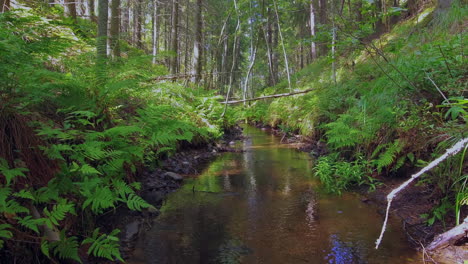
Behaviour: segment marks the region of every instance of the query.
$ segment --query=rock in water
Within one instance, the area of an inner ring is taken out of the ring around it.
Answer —
[[[177,181],[182,181],[183,179],[184,178],[180,175],[176,173],[172,172],[167,172],[162,175],[166,178],[167,178]]]

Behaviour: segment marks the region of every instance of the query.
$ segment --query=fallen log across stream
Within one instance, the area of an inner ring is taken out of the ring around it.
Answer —
[[[279,94],[270,95],[254,98],[247,99],[241,100],[235,100],[224,102],[220,102],[223,104],[234,104],[251,101],[261,100],[273,98],[285,97],[300,94],[304,94],[314,90],[315,89],[308,89],[306,90],[305,90],[294,92]]]

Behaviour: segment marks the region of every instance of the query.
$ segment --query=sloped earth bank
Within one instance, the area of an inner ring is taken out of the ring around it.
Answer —
[[[346,192],[342,196],[328,195],[321,190],[320,184],[313,176],[313,159],[306,154],[295,150],[295,144],[284,144],[280,142],[281,138],[251,127],[246,127],[245,132],[247,138],[240,143],[241,153],[225,153],[216,158],[199,176],[185,179],[183,186],[176,192],[171,193],[161,209],[161,214],[144,227],[133,255],[127,263],[380,263],[420,263],[419,254],[411,248],[398,221],[392,217],[386,238],[379,250],[374,249],[374,243],[379,233],[382,216],[376,212],[378,207],[373,204],[365,204],[366,199],[356,193]]]
[[[197,175],[215,158],[221,153],[225,152],[238,151],[231,147],[234,143],[242,138],[242,128],[236,126],[225,132],[225,135],[218,141],[206,145],[194,147],[189,147],[180,151],[174,155],[161,161],[161,167],[156,169],[145,171],[138,180],[142,185],[140,194],[145,200],[156,208],[156,210],[145,210],[141,212],[132,211],[127,208],[121,207],[117,208],[114,213],[101,216],[96,222],[103,228],[109,232],[117,227],[120,231],[120,236],[121,246],[120,250],[124,259],[128,259],[134,249],[137,237],[142,232],[150,225],[151,220],[159,215],[159,209],[166,199],[167,195],[181,187],[184,178],[190,175]],[[103,263],[99,261],[90,260],[90,263]]]
[[[392,204],[391,210],[391,214],[400,220],[407,238],[413,247],[421,252],[421,254],[428,263],[466,263],[468,260],[468,236],[455,243],[454,245],[438,249],[432,252],[426,252],[425,247],[429,245],[437,235],[441,234],[455,226],[455,218],[453,212],[447,213],[443,221],[437,221],[432,225],[428,225],[425,218],[420,216],[424,214],[430,214],[443,197],[436,187],[426,184],[420,184],[416,183],[411,185],[407,188],[398,194]],[[418,168],[417,168],[405,175],[401,175],[396,178],[381,178],[379,179],[383,184],[377,187],[376,191],[370,192],[365,188],[358,188],[355,191],[361,194],[363,203],[372,204],[377,206],[378,213],[384,216],[387,204],[387,194],[397,187],[409,177],[411,173],[417,172]],[[263,130],[267,130],[276,135],[282,138],[283,143],[295,144],[297,149],[308,153],[312,156],[317,157],[328,154],[328,150],[325,143],[313,141],[312,139],[297,135],[288,134],[286,137],[281,130],[262,125],[262,124],[255,125]],[[464,206],[461,216],[468,216],[468,210]]]

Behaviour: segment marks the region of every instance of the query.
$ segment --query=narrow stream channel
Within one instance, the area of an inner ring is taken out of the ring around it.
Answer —
[[[128,263],[312,263],[419,263],[416,252],[411,249],[398,222],[391,222],[379,251],[374,249],[374,243],[379,233],[382,222],[382,216],[378,215],[375,207],[362,203],[358,194],[346,193],[341,196],[328,195],[320,190],[320,184],[313,177],[313,160],[305,153],[299,152],[285,144],[280,144],[279,139],[256,128],[246,127],[244,133],[249,138],[242,142],[243,153],[226,153],[219,157],[198,177],[186,180],[185,184],[181,189],[170,195],[166,203],[161,209],[161,214],[154,222],[152,228],[141,236],[133,258]]]

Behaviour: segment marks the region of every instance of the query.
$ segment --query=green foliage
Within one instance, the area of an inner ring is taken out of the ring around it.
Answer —
[[[78,250],[79,244],[77,239],[78,238],[73,236],[71,237],[66,237],[64,232],[63,230],[60,234],[60,240],[58,241],[54,241],[49,243],[49,247],[53,254],[57,256],[61,259],[69,259],[74,260],[82,264],[81,260],[78,255]]]
[[[9,224],[0,224],[0,238],[5,239],[9,239],[13,237],[13,233],[7,229],[11,228],[11,225]],[[2,249],[4,244],[4,240],[0,240],[0,249]]]
[[[24,172],[29,171],[25,168],[9,168],[7,161],[1,158],[0,159],[0,174],[4,176],[6,181],[6,185],[8,186],[14,178],[19,177],[26,177],[24,173]]]
[[[88,254],[98,257],[102,258],[106,258],[112,261],[120,260],[120,261],[124,262],[120,254],[117,234],[121,231],[116,229],[109,234],[99,234],[99,228],[94,230],[92,237],[86,238],[81,244],[91,244],[88,250]]]
[[[315,168],[315,176],[319,178],[323,185],[326,191],[331,193],[340,194],[352,186],[368,185],[373,191],[376,187],[376,183],[375,179],[368,176],[369,170],[369,164],[364,159],[360,158],[352,162],[341,161],[330,155],[318,158]]]
[[[223,107],[213,92],[187,88],[177,83],[153,82],[158,76],[167,74],[165,66],[151,64],[152,58],[133,48],[124,45],[123,49],[129,56],[117,61],[107,63],[107,70],[96,75],[93,24],[80,19],[75,22],[56,16],[52,19],[47,19],[29,10],[0,13],[0,122],[8,121],[11,114],[25,116],[24,120],[35,120],[27,124],[36,132],[25,136],[34,138],[52,169],[46,180],[35,176],[37,171],[42,171],[42,167],[32,169],[16,157],[22,157],[15,140],[6,139],[7,146],[0,146],[13,150],[13,157],[0,157],[0,177],[3,183],[0,187],[0,221],[7,221],[12,225],[0,225],[0,243],[12,238],[18,232],[26,232],[29,237],[42,241],[40,248],[43,254],[58,263],[62,259],[71,259],[79,262],[78,249],[84,244],[91,244],[89,254],[111,260],[122,260],[118,250],[117,230],[106,236],[96,231],[93,237],[82,240],[80,236],[90,225],[89,220],[120,205],[139,211],[152,207],[137,194],[142,185],[134,181],[135,176],[142,167],[157,164],[157,159],[171,154],[188,144],[203,144],[222,135],[224,128],[234,124],[233,111],[228,111],[225,119],[221,118]],[[41,231],[42,225],[54,230],[67,230],[66,234],[62,231],[59,241],[47,241]],[[85,220],[77,221],[77,211]],[[24,131],[12,131],[21,135]]]
[[[373,160],[374,165],[376,166],[379,173],[383,170],[381,169],[389,166],[396,161],[396,159],[397,155],[401,152],[404,146],[404,145],[401,141],[397,139],[391,144],[382,144],[377,147],[372,154],[372,157],[376,157],[378,153],[379,154],[378,158],[375,160]],[[402,165],[398,163],[396,167],[395,165],[395,169],[397,169]],[[383,152],[382,149],[386,149]]]

